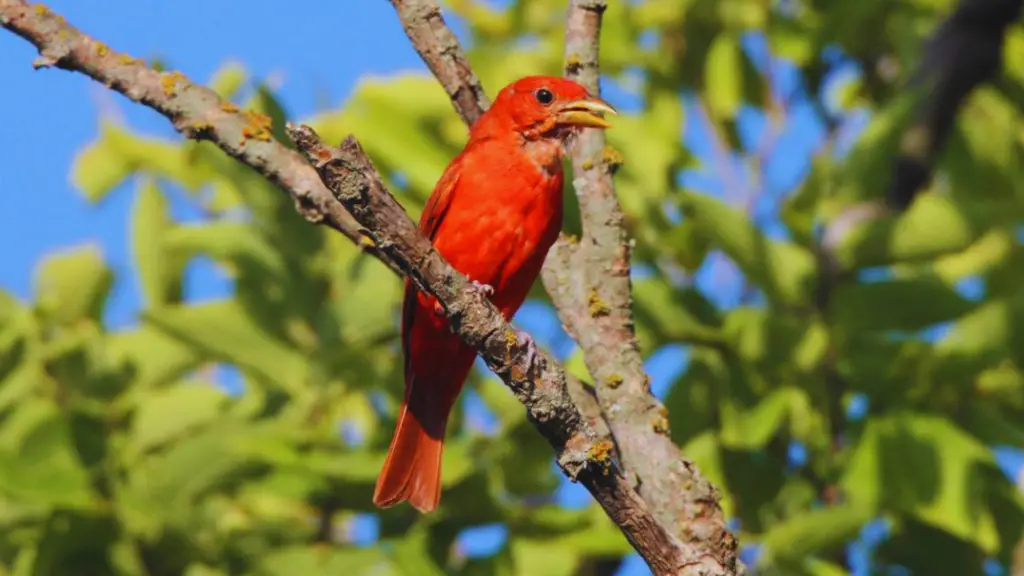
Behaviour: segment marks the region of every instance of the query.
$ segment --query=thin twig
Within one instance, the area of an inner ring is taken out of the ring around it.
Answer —
[[[406,34],[427,66],[445,89],[458,113],[468,125],[472,125],[489,106],[490,102],[477,78],[472,71],[457,38],[446,24],[437,3],[429,0],[390,0],[397,12]]]
[[[554,448],[559,465],[569,478],[584,485],[657,574],[699,574],[687,571],[687,564],[694,561],[689,548],[664,530],[644,501],[627,480],[611,455],[612,448],[609,442],[599,440],[571,399],[563,369],[544,352],[529,349],[482,292],[471,285],[467,278],[449,265],[422,234],[383,184],[379,175],[355,139],[349,136],[339,148],[325,146],[311,128],[289,126],[289,134],[317,170],[326,184],[364,227],[381,252],[389,257],[424,291],[436,297],[442,306],[453,330],[468,344],[474,347],[492,371],[500,377],[526,408],[529,419]]]
[[[41,55],[33,64],[36,68],[53,67],[81,73],[134,101],[155,110],[169,119],[177,130],[188,138],[210,141],[239,161],[249,166],[293,197],[298,211],[307,221],[328,226],[342,233],[368,252],[374,249],[363,241],[359,226],[324,186],[315,172],[301,156],[273,138],[269,118],[252,111],[243,111],[208,88],[194,83],[179,72],[159,72],[147,67],[145,63],[89,37],[41,4],[32,5],[22,0],[0,0],[0,25],[34,45]]]

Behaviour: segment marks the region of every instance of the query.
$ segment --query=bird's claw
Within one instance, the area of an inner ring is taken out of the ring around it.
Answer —
[[[479,290],[488,296],[493,295],[495,291],[492,285],[481,283],[471,279],[470,284],[475,288]]]
[[[537,360],[538,353],[536,343],[529,333],[517,327],[512,327],[520,343],[520,348],[524,349],[524,356],[520,363],[524,371],[528,371],[530,367],[534,365]]]

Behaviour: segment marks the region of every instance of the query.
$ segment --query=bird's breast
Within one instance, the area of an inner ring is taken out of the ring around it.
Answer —
[[[539,273],[545,255],[557,237],[562,225],[562,171],[550,175],[531,166],[516,173],[507,172],[486,182],[477,182],[475,187],[462,188],[475,182],[463,180],[434,242],[436,247],[454,267],[474,280],[491,285],[496,289],[495,303],[499,304],[503,293],[520,302]]]

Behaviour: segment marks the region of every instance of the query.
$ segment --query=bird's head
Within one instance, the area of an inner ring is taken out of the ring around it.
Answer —
[[[586,88],[574,81],[558,77],[542,76],[529,76],[513,82],[501,90],[490,109],[481,117],[473,131],[479,133],[494,130],[506,133],[513,132],[520,134],[530,140],[541,138],[553,138],[561,140],[582,126],[605,129],[612,125],[603,116],[616,114],[614,108],[605,102],[589,94]]]

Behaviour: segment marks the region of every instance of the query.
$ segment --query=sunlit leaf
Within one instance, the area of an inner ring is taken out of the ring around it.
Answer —
[[[847,284],[838,288],[831,301],[833,317],[838,325],[850,333],[891,330],[916,331],[938,323],[955,319],[973,309],[975,305],[944,283],[926,279],[907,279],[875,283]],[[883,302],[887,305],[879,306]]]
[[[992,514],[982,503],[984,479],[978,473],[979,465],[992,462],[992,455],[986,447],[950,422],[937,416],[903,412],[870,420],[852,456],[842,482],[851,499],[851,505],[903,511],[930,525],[973,543],[991,553],[998,542]]]
[[[292,388],[302,383],[306,369],[306,363],[303,357],[285,343],[266,333],[248,317],[242,308],[234,301],[215,301],[204,304],[172,307],[146,313],[145,318],[149,324],[181,342],[193,347],[197,352],[209,358],[233,363],[267,381],[283,388]]]
[[[824,507],[809,511],[797,517],[784,522],[772,528],[761,542],[765,548],[763,561],[767,563],[774,558],[788,558],[799,559],[824,549],[842,545],[848,540],[856,536],[862,525],[872,519],[872,512],[869,508],[852,505]]]
[[[705,71],[706,103],[714,117],[720,119],[733,119],[742,103],[742,54],[738,39],[729,34],[721,34],[716,36],[709,51]]]
[[[113,274],[106,266],[99,248],[94,245],[86,245],[81,247],[49,255],[39,265],[36,272],[35,290],[37,306],[56,323],[65,324],[86,318],[99,320],[106,302],[107,295],[113,281]]]

